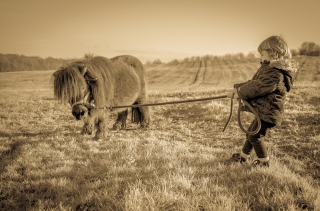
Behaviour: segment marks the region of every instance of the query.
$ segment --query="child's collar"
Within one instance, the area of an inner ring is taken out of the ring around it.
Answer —
[[[298,64],[292,60],[286,59],[277,59],[273,60],[269,62],[269,66],[272,67],[279,69],[281,69],[287,71],[293,72],[297,72],[298,66]]]
[[[266,65],[270,64],[270,61],[264,60],[265,61],[260,61],[261,66],[262,65],[265,64]]]

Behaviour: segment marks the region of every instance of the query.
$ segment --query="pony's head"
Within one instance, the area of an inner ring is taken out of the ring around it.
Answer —
[[[67,67],[62,68],[53,73],[54,79],[54,94],[56,98],[60,101],[64,103],[68,103],[73,107],[72,112],[73,116],[78,120],[82,119],[88,115],[89,109],[82,105],[73,106],[72,105],[83,100],[90,100],[88,94],[90,91],[90,84],[95,82],[97,79],[92,77],[88,72],[87,67],[79,64],[75,64]]]

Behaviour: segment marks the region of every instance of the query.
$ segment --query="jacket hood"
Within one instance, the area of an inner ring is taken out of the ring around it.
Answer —
[[[298,70],[298,65],[295,61],[286,59],[279,59],[281,60],[276,60],[270,61],[269,65],[270,67],[278,69],[284,76],[285,81],[285,85],[288,92],[290,91],[293,85],[294,77]]]
[[[298,65],[295,61],[287,59],[281,59],[277,60],[274,60],[270,61],[269,66],[272,67],[283,70],[294,73],[296,73],[298,69]]]

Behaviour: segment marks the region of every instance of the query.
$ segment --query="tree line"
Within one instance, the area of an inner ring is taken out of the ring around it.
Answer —
[[[259,53],[256,51],[252,51],[247,54],[241,53],[231,54],[227,54],[220,56],[212,55],[198,56],[188,57],[181,60],[179,60],[175,59],[167,63],[170,64],[174,64],[201,61],[226,60],[243,60],[252,61],[257,58],[259,58]],[[291,52],[292,56],[320,56],[320,45],[319,45],[314,42],[304,42],[299,49],[291,49]],[[149,65],[153,65],[162,64],[161,60],[157,59],[153,61],[147,61],[146,64]]]
[[[0,54],[0,72],[22,71],[39,70],[54,70],[66,65],[71,62],[76,59],[65,59],[49,57],[45,58],[42,58],[38,56],[27,56],[15,54]],[[252,51],[245,55],[244,53],[228,54],[221,56],[211,55],[199,56],[195,56],[187,58],[180,60],[175,59],[167,63],[170,64],[177,64],[183,62],[185,63],[190,62],[194,62],[202,60],[208,61],[209,60],[235,60],[233,59],[242,60],[252,60],[258,57],[259,55],[256,51]],[[320,56],[320,46],[314,42],[304,42],[298,50],[294,49],[291,50],[292,56]],[[157,59],[153,61],[147,61],[145,65],[155,64],[153,65],[162,64],[161,60]],[[89,58],[93,56],[93,54],[86,54],[84,57],[85,59]]]
[[[42,58],[38,56],[27,56],[15,54],[1,54],[0,52],[0,72],[22,71],[39,70],[51,70],[58,69],[63,66],[67,64],[71,61],[73,61],[69,59],[53,58],[52,57]]]

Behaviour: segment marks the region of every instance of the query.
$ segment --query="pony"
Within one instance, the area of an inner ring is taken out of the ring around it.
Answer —
[[[126,121],[128,114],[128,108],[116,108],[111,111],[107,109],[100,109],[103,108],[124,105],[144,104],[148,102],[146,83],[146,75],[144,67],[140,60],[135,57],[128,55],[122,55],[110,59],[100,56],[96,56],[76,61],[67,66],[61,68],[53,73],[54,81],[54,95],[60,102],[69,103],[72,107],[72,115],[78,120],[84,120],[84,125],[81,134],[87,134],[91,135],[95,132],[95,139],[101,139],[106,137],[107,131],[108,115],[112,112],[117,113],[117,119],[113,125],[113,129],[117,130],[126,128]],[[150,123],[150,116],[149,107],[145,107],[141,106],[132,108],[132,122],[136,123],[140,123],[140,127],[148,127]],[[96,106],[88,106],[90,103]]]

